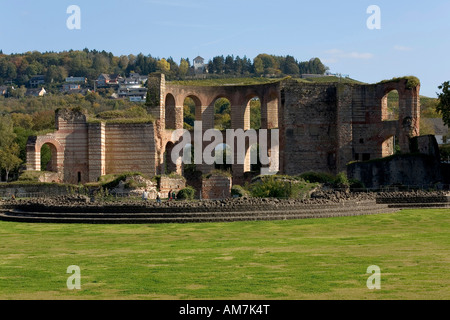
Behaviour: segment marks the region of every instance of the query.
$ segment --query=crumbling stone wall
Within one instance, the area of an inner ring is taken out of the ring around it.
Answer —
[[[172,136],[174,129],[183,129],[183,104],[186,97],[192,98],[196,105],[196,120],[203,121],[203,132],[214,127],[214,103],[218,98],[225,97],[230,101],[232,129],[248,130],[250,126],[250,114],[249,101],[257,96],[261,102],[261,128],[269,130],[267,137],[271,162],[269,166],[271,172],[294,175],[309,171],[320,171],[335,174],[346,170],[346,166],[350,161],[369,160],[393,155],[395,136],[403,152],[409,152],[411,138],[419,135],[420,105],[419,96],[420,84],[407,78],[396,79],[376,84],[307,83],[285,78],[277,82],[258,85],[189,86],[166,83],[164,74],[150,74],[148,84],[147,109],[155,118],[155,123],[92,123],[87,121],[87,116],[82,110],[57,110],[56,115],[56,132],[44,136],[30,137],[27,147],[27,170],[40,171],[40,150],[43,144],[50,144],[55,154],[52,164],[53,171],[61,174],[63,182],[82,183],[96,181],[101,175],[131,171],[138,171],[150,176],[166,173],[167,168],[178,174],[182,173],[182,162],[168,163],[172,158],[165,156],[182,138]],[[386,118],[386,94],[395,89],[399,94],[399,120],[389,122]],[[236,163],[236,153],[232,169],[233,180],[239,183],[250,170],[248,151],[251,146],[246,139],[246,160],[244,164]],[[204,175],[213,171],[214,165],[201,164],[196,166]],[[279,130],[279,144],[272,145],[269,141],[275,130]],[[232,149],[237,150],[235,138]],[[210,145],[204,142],[203,148]]]
[[[223,199],[230,198],[231,196],[232,178],[224,175],[211,173],[212,174],[203,178],[202,183],[202,189],[201,191],[202,199]]]
[[[182,189],[186,187],[186,180],[182,177],[179,178],[166,176],[161,176],[159,180],[158,187],[159,190],[162,198],[167,198],[168,196],[168,192],[171,190],[176,193],[177,193]]]
[[[446,182],[441,170],[440,159],[437,143],[434,136],[422,136],[409,139],[410,140],[412,154],[401,154],[381,159],[365,162],[357,162],[349,164],[347,170],[347,174],[350,179],[356,179],[364,183],[367,188],[378,188],[382,186],[400,185],[424,187]]]

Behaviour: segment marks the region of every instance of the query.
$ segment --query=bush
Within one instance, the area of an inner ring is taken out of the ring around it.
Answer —
[[[350,183],[345,172],[340,172],[336,177],[333,183],[334,187],[337,188],[348,188],[350,185]]]
[[[177,195],[177,199],[184,200],[193,200],[195,196],[196,191],[193,187],[187,186],[179,191]]]
[[[306,197],[308,192],[312,190],[317,185],[305,181],[301,179],[291,177],[283,176],[262,176],[250,186],[250,191],[252,196],[260,198],[289,198],[293,199],[304,198]]]
[[[350,188],[353,189],[365,189],[365,184],[360,181],[356,179],[350,179],[349,182]]]
[[[248,197],[249,195],[249,193],[246,189],[239,185],[233,185],[231,189],[231,194],[232,196],[243,197]]]
[[[311,183],[315,183],[330,184],[334,183],[335,178],[330,174],[326,173],[318,172],[308,172],[301,174],[299,177],[306,181],[310,182]]]

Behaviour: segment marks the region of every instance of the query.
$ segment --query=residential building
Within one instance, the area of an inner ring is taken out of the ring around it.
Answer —
[[[147,76],[142,76],[136,73],[131,73],[129,77],[119,81],[119,86],[117,92],[117,98],[126,98],[132,101],[143,101],[146,99],[147,91],[145,84],[147,80]]]
[[[45,84],[45,77],[42,75],[36,75],[31,78],[29,82],[31,88],[36,88],[43,84]]]
[[[204,64],[205,59],[200,56],[197,56],[193,61],[194,72],[197,74],[199,74],[204,73],[206,68],[205,67],[205,62]]]
[[[98,77],[97,82],[97,86],[100,87],[105,87],[118,86],[119,84],[120,79],[122,79],[123,78],[119,75],[115,74],[102,74]]]
[[[86,84],[87,82],[87,78],[83,77],[76,77],[70,76],[72,77],[67,77],[65,80],[66,83],[73,83]]]
[[[62,91],[64,92],[68,92],[77,90],[81,90],[81,85],[76,83],[65,83],[64,85],[63,83]]]
[[[8,88],[7,86],[0,86],[0,96],[5,96],[7,94]]]
[[[30,96],[41,97],[48,93],[46,91],[43,87],[39,89],[38,88],[34,89],[27,89],[27,90],[25,94],[26,96]]]

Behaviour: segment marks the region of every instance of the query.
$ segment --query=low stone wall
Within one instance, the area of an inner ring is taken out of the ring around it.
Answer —
[[[211,174],[211,176],[203,178],[202,185],[202,199],[225,199],[231,197],[232,179],[233,178],[222,175]]]
[[[66,195],[70,194],[73,190],[71,190],[72,187],[50,183],[30,184],[11,183],[7,184],[0,184],[0,197],[5,198],[5,197],[9,198],[13,195],[18,196],[51,196]]]
[[[176,193],[182,189],[186,187],[186,183],[185,179],[181,177],[179,178],[173,178],[166,176],[161,176],[158,186],[162,198],[167,198],[168,196],[169,191],[171,190]]]
[[[411,192],[387,192],[379,193],[375,201],[379,204],[412,204],[410,203],[418,204],[441,203],[450,203],[450,196],[447,192],[439,191],[434,191],[430,192],[424,191],[415,191]]]
[[[414,186],[429,185],[433,185],[443,180],[441,175],[440,166],[435,157],[427,155],[399,155],[388,158],[366,162],[358,162],[349,164],[347,168],[347,174],[350,179],[355,179],[361,181],[368,188],[379,188],[382,186],[397,185],[409,185]]]

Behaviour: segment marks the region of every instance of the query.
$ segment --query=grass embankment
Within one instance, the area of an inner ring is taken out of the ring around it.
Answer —
[[[400,213],[314,220],[168,225],[77,225],[0,223],[0,299],[285,299],[450,299],[448,271],[450,257],[449,210],[405,210]],[[370,291],[365,284],[369,276],[366,271],[371,264],[381,267],[381,290]],[[71,264],[81,268],[81,290],[68,290],[66,284],[69,275],[65,272]]]

